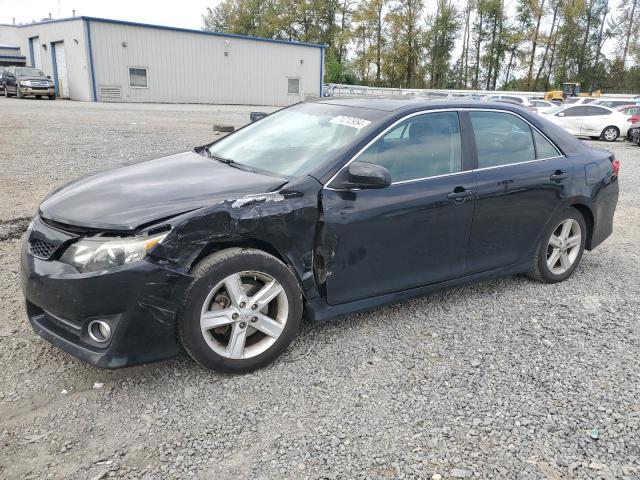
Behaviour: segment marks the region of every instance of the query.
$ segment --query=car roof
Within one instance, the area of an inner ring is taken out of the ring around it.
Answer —
[[[585,144],[541,115],[533,113],[519,104],[508,102],[497,102],[485,100],[475,100],[471,98],[455,98],[435,99],[423,97],[409,96],[379,97],[375,96],[342,96],[338,97],[325,97],[309,101],[318,103],[376,110],[388,112],[387,118],[394,119],[416,112],[441,109],[493,109],[515,113],[524,118],[550,138],[566,155],[570,155],[584,152]]]
[[[418,110],[422,110],[450,108],[486,108],[505,109],[510,110],[513,106],[513,110],[519,113],[528,111],[516,103],[502,101],[498,102],[483,100],[477,100],[470,97],[454,98],[433,98],[418,96],[396,96],[392,97],[374,96],[342,96],[338,97],[326,97],[315,100],[313,102],[359,108],[364,108],[392,112],[410,112]]]

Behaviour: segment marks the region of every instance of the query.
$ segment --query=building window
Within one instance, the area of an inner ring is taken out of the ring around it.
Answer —
[[[288,78],[288,94],[299,94],[300,92],[300,79],[298,78]]]
[[[130,87],[141,88],[148,88],[148,79],[147,75],[148,71],[146,68],[135,68],[129,67],[129,83]]]

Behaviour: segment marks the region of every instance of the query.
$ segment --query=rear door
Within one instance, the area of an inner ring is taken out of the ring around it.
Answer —
[[[323,190],[321,199],[323,216],[322,243],[332,250],[327,262],[327,302],[333,305],[413,288],[459,277],[464,274],[466,253],[473,213],[474,178],[469,166],[468,155],[463,152],[458,113],[447,111],[412,115],[384,133],[353,160],[385,166],[390,172],[393,184],[385,188],[368,190],[346,190],[338,188],[344,169]]]
[[[605,108],[594,105],[590,105],[583,107],[586,109],[582,118],[582,127],[584,135],[593,136],[600,136],[604,128],[610,124],[612,112]]]
[[[495,269],[518,263],[530,255],[545,224],[561,202],[572,180],[573,170],[566,158],[537,130],[516,113],[496,111],[469,111],[469,118],[477,148],[478,168],[474,170],[477,193],[474,217],[469,244],[466,273],[471,274]]]

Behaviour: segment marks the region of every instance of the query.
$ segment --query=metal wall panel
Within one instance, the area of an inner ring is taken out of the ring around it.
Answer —
[[[308,96],[318,96],[321,88],[321,49],[316,47],[258,41],[155,28],[110,23],[91,20],[90,24],[95,75],[99,101],[101,87],[121,87],[123,102],[194,103],[223,104],[288,105],[299,101]],[[148,88],[139,88],[129,86],[128,67],[148,68]],[[287,93],[288,77],[300,77],[300,93],[292,95]]]
[[[53,64],[51,43],[64,42],[67,69],[68,91],[70,98],[74,100],[91,101],[90,66],[88,60],[88,52],[86,46],[84,23],[83,19],[79,18],[67,21],[33,24],[35,25],[22,26],[17,29],[20,35],[19,45],[23,54],[27,56],[27,61],[30,65],[29,50],[29,38],[38,37],[40,45],[39,49],[42,63],[42,70],[53,79]]]

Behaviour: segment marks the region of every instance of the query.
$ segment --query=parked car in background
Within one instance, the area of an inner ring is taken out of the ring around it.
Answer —
[[[473,281],[524,272],[537,281],[554,284],[570,277],[579,265],[584,249],[593,250],[611,234],[618,195],[619,162],[608,152],[591,148],[541,116],[507,103],[359,97],[307,101],[284,108],[217,141],[192,150],[94,174],[61,187],[46,197],[27,231],[22,251],[22,279],[28,317],[36,333],[73,355],[98,366],[114,368],[174,357],[183,345],[191,357],[206,368],[228,372],[248,372],[272,362],[296,337],[304,311],[307,320],[320,320],[369,309]],[[381,334],[393,325],[379,325]]]
[[[568,97],[561,103],[564,105],[584,105],[589,104],[597,100],[597,98],[593,97]]]
[[[573,135],[589,137],[595,139],[599,138],[609,142],[613,142],[621,136],[626,136],[629,127],[628,116],[618,111],[606,107],[591,105],[564,105],[545,111],[544,116],[554,123],[562,127]]]
[[[633,123],[640,122],[640,105],[626,105],[617,109],[624,114],[629,116],[628,121],[633,124]]]
[[[521,95],[509,94],[498,94],[486,97],[486,100],[491,101],[497,101],[504,100],[513,102],[519,104],[530,111],[537,112],[537,108],[535,106],[530,100],[529,98]]]
[[[4,93],[6,97],[15,96],[22,99],[26,96],[34,96],[37,98],[41,98],[45,96],[52,100],[56,99],[56,95],[53,81],[40,70],[36,68],[12,66],[6,69],[3,76]]]
[[[3,77],[5,71],[7,67],[3,66],[0,66],[0,92],[4,92],[4,88]]]
[[[538,113],[543,113],[548,110],[552,108],[556,108],[558,105],[546,100],[533,99],[529,101],[536,107]]]
[[[637,143],[640,147],[640,121],[631,125],[631,126],[628,131],[627,138],[627,140],[633,143]]]
[[[630,99],[600,99],[592,103],[593,105],[597,105],[606,107],[611,108],[616,108],[636,103],[634,100],[629,98]]]

